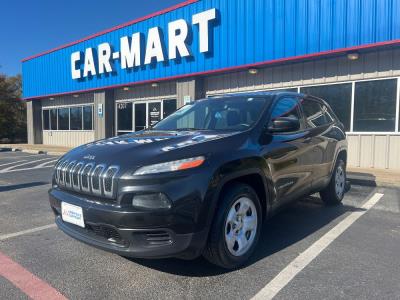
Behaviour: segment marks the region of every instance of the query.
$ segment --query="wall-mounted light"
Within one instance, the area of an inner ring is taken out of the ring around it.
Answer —
[[[254,75],[258,73],[258,69],[252,68],[251,67],[248,71],[250,75],[251,74]]]
[[[155,88],[159,86],[160,85],[156,82],[155,82],[150,85],[154,88]]]
[[[359,53],[355,52],[351,53],[349,53],[347,54],[347,58],[350,60],[358,60],[359,58]]]
[[[73,96],[74,98],[78,98],[79,96],[79,94],[74,94]]]
[[[129,91],[131,89],[128,87],[123,87],[124,92],[125,91]]]
[[[56,98],[50,97],[49,100],[54,100]]]

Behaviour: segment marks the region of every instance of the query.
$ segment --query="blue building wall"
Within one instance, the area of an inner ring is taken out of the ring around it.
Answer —
[[[36,97],[88,90],[132,83],[155,80],[166,78],[266,62],[281,59],[296,57],[339,49],[396,40],[400,40],[400,0],[200,0],[175,10],[76,44],[23,62],[23,86],[24,98],[28,99]],[[198,36],[198,26],[193,26],[193,39],[190,45],[193,55],[190,59],[173,60],[130,70],[122,70],[118,62],[115,63],[116,73],[78,80],[72,80],[70,61],[71,53],[84,50],[89,47],[97,48],[100,43],[107,42],[114,46],[114,50],[119,51],[119,39],[123,36],[129,36],[136,32],[147,34],[148,29],[155,26],[161,27],[167,44],[168,23],[181,18],[192,24],[192,15],[215,7],[218,12],[218,21],[213,25],[212,52],[205,54],[199,53]]]

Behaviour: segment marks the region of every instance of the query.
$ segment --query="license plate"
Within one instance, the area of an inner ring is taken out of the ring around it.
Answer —
[[[63,221],[79,226],[83,228],[85,227],[83,213],[82,208],[68,203],[62,202],[61,205],[62,217]]]

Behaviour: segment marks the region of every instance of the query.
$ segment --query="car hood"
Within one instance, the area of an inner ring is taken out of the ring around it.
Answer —
[[[238,132],[224,132],[222,133],[206,131],[142,131],[93,142],[78,147],[72,150],[65,155],[61,160],[91,162],[98,164],[115,165],[132,167],[137,166],[141,166],[166,161],[197,156],[207,154],[203,151],[212,151],[210,144],[225,138],[238,134]]]

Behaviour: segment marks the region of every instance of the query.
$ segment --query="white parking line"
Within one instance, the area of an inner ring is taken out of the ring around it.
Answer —
[[[46,162],[45,162],[41,164],[36,166],[35,168],[34,166],[34,169],[46,167],[47,166],[48,168],[48,164],[53,163],[57,161],[57,159],[53,160],[50,161]],[[52,166],[55,164],[51,165]]]
[[[32,164],[43,161],[53,159],[52,157],[47,157],[47,158],[36,160],[26,162],[16,165],[11,166],[2,170],[0,170],[0,173],[8,173],[9,171],[13,171],[15,168],[26,165]],[[29,168],[27,169],[31,169],[33,168]]]
[[[50,224],[48,225],[42,226],[21,231],[9,234],[1,235],[0,236],[0,241],[4,241],[4,240],[16,237],[27,234],[33,233],[44,230],[57,227],[56,224]]]
[[[22,158],[26,158],[40,156],[45,156],[45,154],[33,154],[29,155],[22,155],[6,156],[1,156],[0,154],[0,159],[8,159],[15,158],[19,159]]]
[[[0,167],[10,165],[19,163],[24,162],[26,162],[26,160],[19,160],[21,161],[16,161],[3,164],[0,164]]]
[[[362,206],[360,211],[354,211],[338,224],[297,257],[287,266],[271,281],[250,300],[264,300],[273,299],[290,281],[308,265],[325,249],[337,238],[355,222],[377,203],[382,198],[384,194],[376,193]]]

